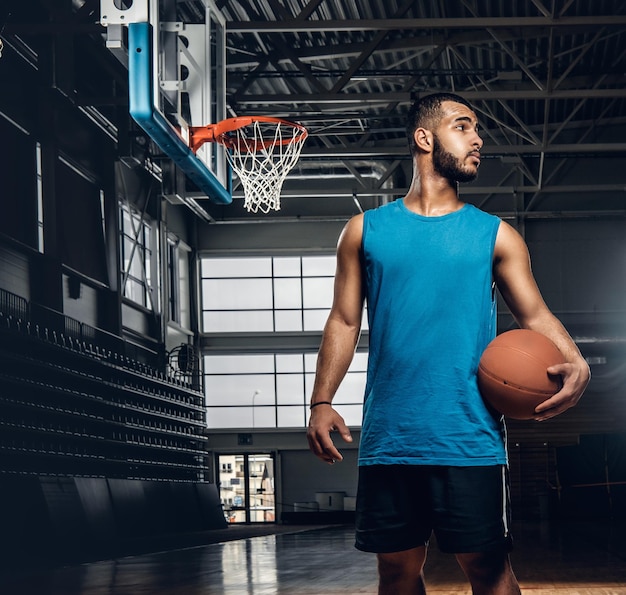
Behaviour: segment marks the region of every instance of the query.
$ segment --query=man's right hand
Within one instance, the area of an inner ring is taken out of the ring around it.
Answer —
[[[335,445],[330,435],[332,431],[338,431],[345,442],[352,443],[352,437],[350,431],[341,415],[330,405],[326,404],[321,404],[311,410],[311,414],[307,431],[307,437],[309,444],[310,450],[318,457],[329,464],[333,464],[338,461],[342,461],[343,457]]]

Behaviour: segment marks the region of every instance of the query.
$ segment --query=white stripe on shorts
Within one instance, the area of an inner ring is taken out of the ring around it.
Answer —
[[[508,518],[508,503],[509,499],[507,496],[507,485],[506,478],[507,466],[502,464],[502,512],[503,510],[502,518],[504,530],[504,535],[508,537],[509,533]]]

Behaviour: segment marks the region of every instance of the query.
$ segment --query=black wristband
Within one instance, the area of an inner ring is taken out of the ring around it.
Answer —
[[[329,401],[320,401],[310,405],[310,408],[311,410],[319,405],[324,405],[324,404],[328,405],[332,405],[333,404]]]

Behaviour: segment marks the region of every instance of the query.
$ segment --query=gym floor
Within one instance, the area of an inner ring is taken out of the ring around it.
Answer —
[[[374,556],[353,549],[353,528],[344,526],[315,527],[275,525],[271,526],[232,526],[225,530],[206,533],[202,545],[46,570],[22,570],[0,578],[0,592],[6,595],[218,595],[268,595],[277,594],[327,595],[376,594],[376,569]],[[525,522],[515,524],[515,550],[512,555],[513,565],[524,594],[537,595],[626,595],[626,526],[605,521],[578,522],[571,523]],[[453,557],[440,554],[433,543],[427,560],[426,579],[429,593],[470,595],[471,591]]]

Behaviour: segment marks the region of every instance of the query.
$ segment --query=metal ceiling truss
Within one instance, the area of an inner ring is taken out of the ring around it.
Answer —
[[[485,169],[491,158],[498,158],[500,185],[481,187],[490,196],[511,191],[527,193],[524,210],[541,209],[544,196],[557,193],[570,159],[624,157],[626,150],[623,135],[611,134],[611,126],[625,127],[626,89],[624,83],[626,40],[626,2],[619,0],[589,3],[582,0],[526,0],[513,5],[503,0],[447,2],[371,1],[366,6],[353,0],[224,0],[222,10],[226,17],[229,107],[235,114],[270,114],[303,122],[311,132],[300,159],[311,176],[305,191],[287,180],[283,194],[289,200],[311,196],[344,196],[354,206],[350,189],[338,188],[334,193],[321,183],[316,189],[314,163],[319,163],[320,178],[329,160],[334,160],[354,177],[352,185],[360,196],[378,192],[382,200],[401,193],[407,184],[397,185],[396,174],[411,170],[404,130],[404,115],[415,96],[441,90],[458,92],[475,105],[485,136]],[[587,189],[595,194],[595,208],[603,210],[597,194],[623,192],[626,185],[621,171],[614,180],[595,180]],[[381,161],[383,176],[364,178],[352,161]],[[322,216],[307,200],[306,215]],[[583,186],[572,184],[570,191],[583,192]]]
[[[543,212],[569,212],[573,203],[580,212],[619,212],[626,196],[626,169],[621,165],[626,155],[626,0],[460,0],[456,2],[437,0],[214,0],[225,21],[228,116],[269,115],[303,123],[310,131],[300,161],[283,187],[283,209],[273,217],[346,218],[364,208],[401,196],[410,182],[411,168],[405,133],[405,114],[415,97],[440,90],[457,92],[473,103],[482,125],[485,157],[478,182],[462,190],[477,203],[507,211]],[[52,0],[38,0],[41,7],[55,18],[20,18],[8,20],[1,36],[7,48],[18,48],[21,39],[32,40],[37,36],[90,36],[102,46],[105,37],[98,10],[99,0],[74,0],[61,11]],[[78,106],[104,121],[114,121],[112,112],[127,100],[117,62],[103,58],[95,61],[114,79],[114,90],[107,96],[88,95],[91,88],[105,92],[97,85],[80,85],[73,96]],[[213,206],[191,191],[188,197],[209,222],[251,218],[238,204]],[[183,24],[203,24],[203,0],[155,0],[169,7]],[[335,197],[337,202],[308,200],[310,196]],[[575,179],[585,163],[590,179]],[[37,53],[29,60],[37,68]],[[241,196],[235,179],[235,199]],[[163,156],[147,155],[156,162]]]

